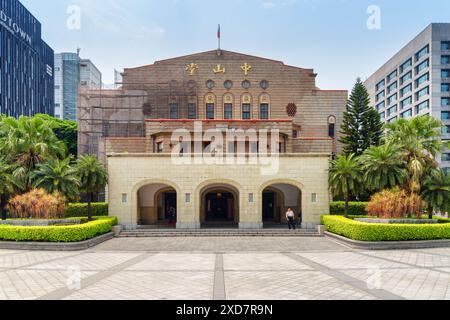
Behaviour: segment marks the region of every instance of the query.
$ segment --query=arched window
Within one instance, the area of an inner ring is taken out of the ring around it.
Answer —
[[[242,109],[242,119],[245,120],[251,120],[252,118],[251,98],[251,96],[247,94],[246,94],[242,96],[241,111]]]
[[[336,124],[336,118],[334,116],[330,116],[328,119],[328,135],[329,137],[334,139],[336,134],[335,132]]]
[[[210,120],[214,120],[215,118],[215,96],[212,94],[208,94],[206,97],[206,108],[205,112],[206,116],[206,119]]]
[[[268,120],[270,116],[270,99],[269,95],[265,94],[264,94],[260,96],[259,114],[259,118],[262,120]]]
[[[233,96],[230,94],[226,94],[223,99],[224,103],[223,109],[224,111],[224,119],[227,120],[233,119]]]

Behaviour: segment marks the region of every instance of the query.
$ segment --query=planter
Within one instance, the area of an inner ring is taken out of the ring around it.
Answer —
[[[120,235],[120,234],[122,231],[122,227],[121,225],[117,225],[112,227],[112,232],[113,232],[115,237],[121,236]]]
[[[356,218],[355,221],[366,223],[388,224],[436,224],[440,221],[437,220],[431,219],[387,219],[367,218]]]
[[[29,227],[36,226],[47,226],[70,225],[79,225],[83,223],[82,219],[59,219],[41,220],[27,219],[25,220],[10,220],[0,221],[0,225],[17,226],[25,226]]]

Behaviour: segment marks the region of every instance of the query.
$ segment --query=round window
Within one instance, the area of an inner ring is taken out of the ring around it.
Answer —
[[[211,90],[212,89],[215,87],[215,84],[213,80],[208,80],[206,83],[206,87]]]
[[[269,87],[269,82],[266,80],[262,80],[260,84],[260,85],[263,90],[267,90]]]
[[[251,86],[251,85],[250,81],[246,80],[245,79],[242,83],[242,87],[245,89],[249,89]]]
[[[224,82],[224,87],[229,90],[230,89],[233,87],[233,82],[230,80],[228,80]]]

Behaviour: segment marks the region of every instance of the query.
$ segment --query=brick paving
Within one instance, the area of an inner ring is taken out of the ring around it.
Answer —
[[[0,250],[0,300],[52,299],[71,300],[101,300],[105,299],[120,300],[133,299],[156,300],[224,300],[270,299],[281,300],[330,299],[347,300],[404,299],[450,299],[450,248],[388,251],[364,251],[351,249],[324,238],[121,238],[111,240],[89,250],[77,252],[40,252]]]

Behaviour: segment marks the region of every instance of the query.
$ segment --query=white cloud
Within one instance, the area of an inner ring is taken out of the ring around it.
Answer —
[[[271,9],[276,7],[276,4],[272,1],[274,0],[265,0],[264,2],[263,0],[262,7],[266,9]]]

